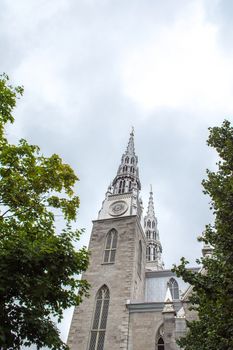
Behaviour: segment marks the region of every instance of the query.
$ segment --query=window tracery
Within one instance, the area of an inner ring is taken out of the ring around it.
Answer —
[[[113,263],[115,262],[115,258],[117,245],[117,239],[118,239],[117,235],[117,231],[114,229],[113,229],[108,232],[106,239],[105,249],[104,254],[104,263]]]
[[[171,293],[172,299],[179,299],[179,287],[177,281],[173,278],[171,278],[168,283],[169,288]]]
[[[96,299],[95,308],[92,326],[90,339],[89,350],[103,350],[104,348],[104,340],[105,336],[109,305],[110,297],[109,288],[105,285],[103,285],[99,290],[96,295]]]

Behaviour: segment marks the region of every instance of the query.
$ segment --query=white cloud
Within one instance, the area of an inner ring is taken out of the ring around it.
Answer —
[[[14,140],[23,137],[40,146],[45,154],[57,153],[76,170],[82,181],[76,186],[82,202],[76,227],[87,227],[80,243],[87,244],[91,229],[91,220],[96,218],[109,181],[113,179],[122,153],[125,148],[130,127],[134,124],[136,132],[136,151],[139,156],[140,175],[146,207],[148,198],[148,184],[153,183],[164,260],[167,268],[182,255],[193,261],[201,252],[195,238],[209,221],[207,200],[203,199],[200,183],[206,167],[212,167],[215,159],[214,152],[205,146],[208,125],[220,124],[219,119],[232,114],[233,104],[233,65],[229,9],[225,2],[224,10],[219,7],[224,1],[214,0],[152,0],[104,1],[84,0],[21,0],[3,0],[0,22],[1,69],[9,74],[14,83],[25,85],[25,94],[15,111],[16,121],[9,129],[9,134]],[[64,340],[68,331],[71,314],[70,310],[65,313],[65,320],[59,325]],[[224,46],[219,42],[223,34],[228,38]]]
[[[217,39],[217,27],[214,25],[205,21],[204,10],[197,1],[196,6],[192,6],[190,10],[172,24],[160,27],[158,31],[149,38],[147,42],[135,47],[132,51],[127,54],[122,63],[122,82],[125,94],[135,101],[135,102],[147,112],[159,107],[182,108],[180,107],[191,108],[195,110],[209,111],[224,110],[226,114],[233,111],[233,101],[232,97],[233,89],[232,82],[233,78],[232,57],[224,57],[219,49]]]

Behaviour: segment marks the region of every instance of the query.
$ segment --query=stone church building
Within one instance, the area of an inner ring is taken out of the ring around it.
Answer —
[[[122,155],[121,162],[116,175],[111,185],[108,189],[97,219],[93,221],[93,227],[90,240],[89,249],[91,253],[89,268],[83,276],[91,284],[90,297],[85,299],[74,311],[73,317],[68,338],[68,344],[71,350],[179,350],[175,340],[185,333],[186,318],[190,319],[194,316],[188,311],[187,298],[191,288],[181,279],[176,277],[170,270],[164,269],[164,264],[162,258],[162,248],[154,208],[152,188],[150,189],[147,213],[143,216],[142,202],[140,198],[141,183],[139,178],[138,161],[134,147],[134,134],[132,130],[125,153]]]

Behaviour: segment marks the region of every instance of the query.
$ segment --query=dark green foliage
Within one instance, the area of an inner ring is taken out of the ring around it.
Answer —
[[[213,256],[201,258],[199,262],[204,266],[201,274],[196,274],[189,271],[186,268],[187,261],[183,258],[180,266],[174,268],[174,271],[193,286],[193,293],[191,300],[194,309],[198,310],[199,320],[188,323],[188,334],[178,342],[184,350],[233,350],[233,128],[229,121],[224,121],[221,127],[216,127],[210,128],[210,134],[207,142],[209,146],[215,148],[220,158],[218,165],[218,169],[215,173],[207,170],[207,180],[203,180],[204,193],[209,195],[211,199],[211,205],[215,218],[215,224],[207,226],[201,240],[213,247]]]
[[[58,331],[55,324],[51,319],[51,315],[61,320],[63,310],[71,306],[79,304],[88,291],[88,282],[77,280],[77,275],[86,270],[88,263],[88,251],[84,248],[76,251],[73,246],[73,242],[79,238],[81,232],[72,230],[71,225],[72,221],[76,219],[76,213],[79,206],[79,198],[74,195],[73,188],[75,183],[78,179],[69,165],[63,164],[61,158],[55,154],[48,158],[41,155],[38,147],[28,144],[26,140],[20,140],[18,145],[9,144],[4,133],[4,129],[7,122],[13,123],[12,111],[16,103],[16,99],[24,92],[21,87],[13,87],[9,85],[9,78],[4,74],[0,78],[0,349],[19,349],[22,344],[27,345],[36,344],[38,348],[46,345],[51,349],[67,349],[66,345],[60,340]],[[55,210],[63,217],[65,222],[65,228],[59,233],[55,226]]]

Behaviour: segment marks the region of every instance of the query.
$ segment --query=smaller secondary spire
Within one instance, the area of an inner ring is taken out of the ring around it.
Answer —
[[[149,201],[148,204],[147,216],[149,216],[153,219],[155,216],[154,207],[153,196],[152,185],[150,185]]]
[[[147,268],[151,270],[161,270],[165,267],[164,266],[162,259],[162,248],[159,236],[159,232],[157,226],[157,219],[155,215],[154,206],[153,196],[152,185],[150,185],[150,189],[148,206],[147,213],[144,219],[144,226],[147,242],[147,251],[146,256],[147,264]]]

